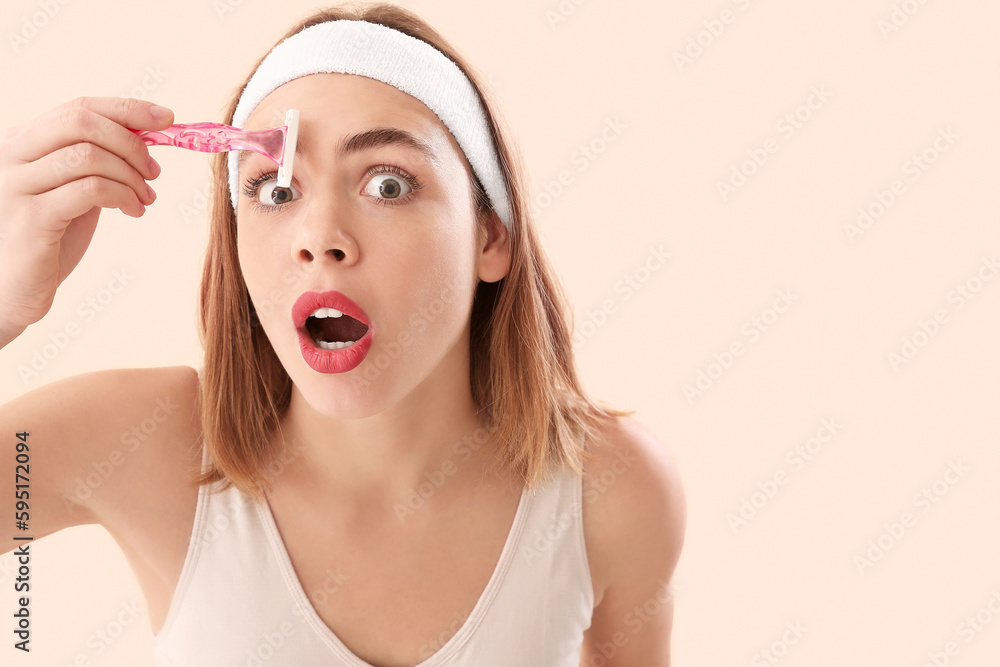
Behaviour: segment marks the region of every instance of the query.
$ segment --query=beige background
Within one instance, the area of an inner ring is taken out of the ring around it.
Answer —
[[[1000,499],[998,439],[1000,283],[985,261],[1000,254],[997,122],[1000,6],[993,2],[726,0],[675,3],[574,0],[546,0],[482,4],[429,0],[401,3],[427,18],[490,79],[526,154],[543,237],[573,300],[581,341],[578,363],[593,395],[638,412],[680,462],[689,504],[687,541],[678,570],[673,654],[677,665],[765,665],[761,650],[774,648],[782,665],[924,664],[951,641],[959,651],[947,663],[968,667],[995,664],[1000,651],[1000,617],[986,606],[1000,586]],[[211,0],[146,3],[70,0],[16,53],[9,37],[41,10],[40,0],[6,0],[0,51],[1,127],[20,124],[77,95],[135,95],[171,106],[178,122],[219,121],[224,100],[259,55],[315,2],[228,0],[223,16]],[[207,230],[203,202],[208,157],[161,147],[158,200],[141,221],[106,211],[90,250],[58,295],[50,314],[0,353],[0,402],[66,376],[102,368],[199,364],[194,308]],[[0,559],[0,606],[3,664],[69,665],[80,655],[99,666],[151,664],[148,620],[144,612],[108,647],[94,638],[141,594],[114,542],[100,529],[86,526],[49,537],[34,547],[33,652],[28,660],[10,648],[11,559]],[[18,370],[71,322],[80,330],[35,376],[24,381]],[[851,242],[846,227],[898,181],[894,203]],[[717,185],[762,151],[768,159],[724,200]],[[943,479],[951,461],[967,467],[933,504],[913,498]],[[799,468],[794,450],[819,433],[828,441]],[[856,562],[880,536],[889,551],[863,572]],[[763,506],[737,531],[729,523],[744,499]],[[894,368],[888,353],[901,353],[904,337],[921,346],[915,356]],[[884,532],[906,512],[916,519],[897,540]],[[672,254],[662,269],[645,272],[651,248]],[[81,301],[112,297],[92,319],[78,309]],[[787,623],[808,628],[792,647],[781,646]],[[689,401],[683,385],[695,385],[700,370],[715,378]],[[105,292],[116,270],[132,276],[120,294]],[[792,306],[768,313],[780,290],[792,295]],[[564,188],[554,197],[545,194],[563,171]],[[959,625],[980,612],[981,632]],[[579,147],[592,143],[601,153],[586,161]],[[977,293],[959,306],[957,285]],[[924,152],[933,163],[921,170],[911,161]],[[786,483],[755,496],[776,475]],[[641,289],[615,290],[630,275]],[[832,439],[821,427],[824,418],[838,425]],[[741,355],[725,358],[732,344],[742,344]],[[799,113],[797,129],[782,118]],[[609,299],[614,313],[597,316]]]

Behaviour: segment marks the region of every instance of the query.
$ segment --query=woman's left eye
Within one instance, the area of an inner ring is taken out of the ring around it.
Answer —
[[[392,173],[383,173],[375,175],[366,185],[365,190],[366,194],[380,199],[389,200],[397,199],[403,197],[410,192],[412,189],[405,179]]]

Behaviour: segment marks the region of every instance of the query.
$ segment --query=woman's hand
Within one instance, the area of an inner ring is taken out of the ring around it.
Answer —
[[[129,216],[140,217],[156,197],[146,181],[156,178],[161,171],[141,139],[128,129],[159,130],[173,124],[173,113],[167,109],[162,117],[151,115],[152,103],[136,99],[108,97],[82,97],[55,108],[24,125],[7,129],[0,137],[0,347],[47,314],[59,285],[79,263],[93,236],[102,208],[117,208]]]

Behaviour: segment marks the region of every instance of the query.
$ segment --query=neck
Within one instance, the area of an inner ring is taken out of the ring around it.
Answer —
[[[466,363],[464,372],[451,369],[436,373],[387,410],[368,417],[357,419],[334,419],[315,410],[294,385],[289,408],[282,422],[286,463],[279,477],[282,486],[296,488],[297,492],[361,508],[411,506],[415,503],[433,508],[437,502],[468,483],[477,484],[484,478],[484,472],[495,460],[496,450],[472,399]]]

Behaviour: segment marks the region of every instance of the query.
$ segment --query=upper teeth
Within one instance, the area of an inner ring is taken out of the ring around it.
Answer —
[[[331,317],[338,318],[345,314],[341,311],[331,308],[317,308],[311,315],[312,317],[319,318],[324,318]]]

